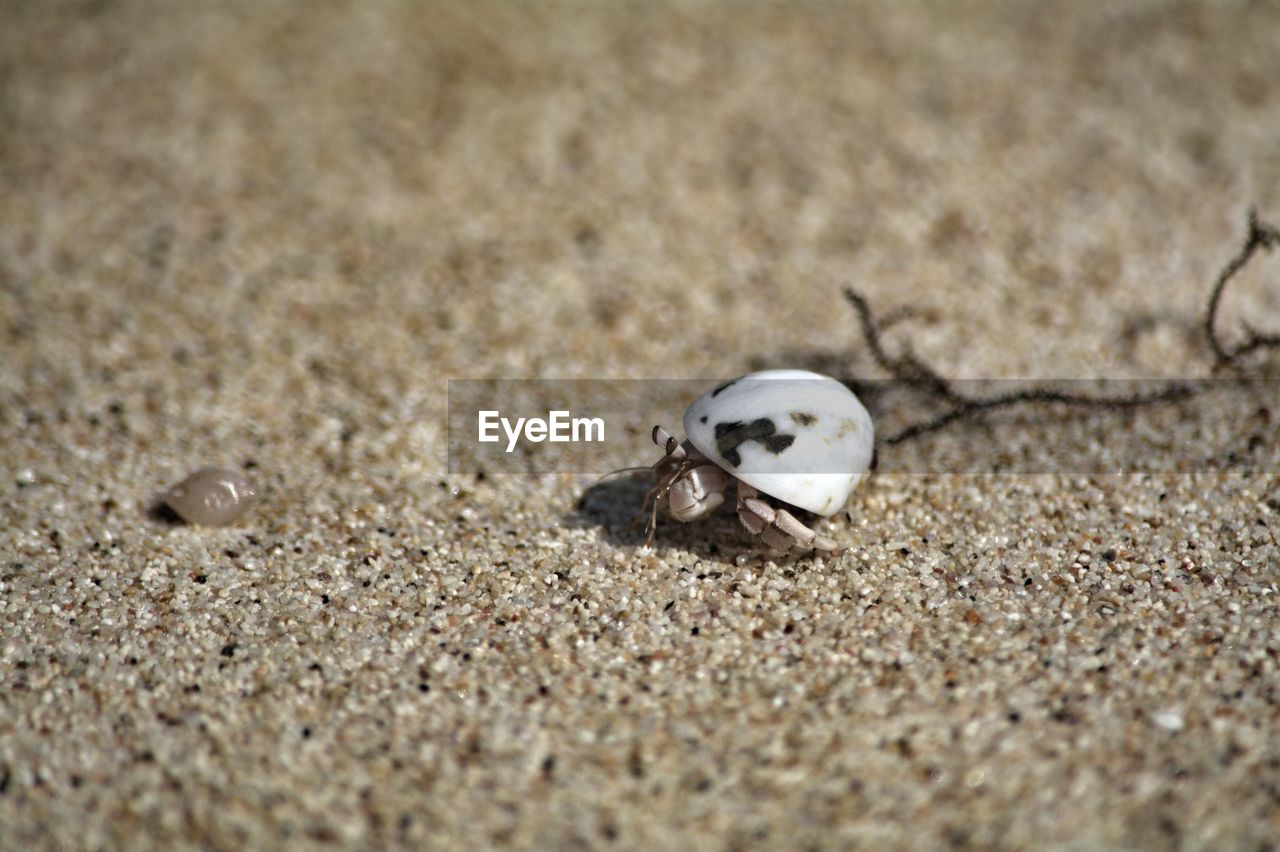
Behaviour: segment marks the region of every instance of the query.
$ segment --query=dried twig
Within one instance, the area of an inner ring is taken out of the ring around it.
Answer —
[[[1060,403],[1073,406],[1114,409],[1118,410],[1146,405],[1172,402],[1190,397],[1199,389],[1187,384],[1173,384],[1150,393],[1116,397],[1095,397],[1073,394],[1042,387],[1033,387],[990,398],[971,399],[933,418],[904,428],[886,439],[884,443],[891,445],[907,441],[942,429],[954,422],[996,409],[1023,404]]]
[[[933,369],[914,356],[909,349],[902,355],[897,357],[890,356],[883,346],[881,334],[889,322],[883,320],[877,322],[866,299],[850,286],[845,286],[844,294],[858,313],[862,330],[873,358],[880,367],[897,379],[909,384],[923,386],[944,398],[962,402],[965,398],[955,392],[948,381]]]
[[[1123,396],[1098,396],[1070,393],[1043,386],[1035,386],[992,397],[973,397],[956,390],[952,383],[906,348],[901,355],[891,355],[885,347],[881,336],[888,322],[877,321],[866,298],[847,285],[843,293],[858,314],[861,328],[873,358],[879,366],[897,380],[923,388],[951,404],[951,408],[927,420],[910,425],[885,439],[887,445],[897,444],[940,430],[955,422],[995,410],[1026,404],[1057,403],[1072,406],[1119,410],[1186,399],[1203,389],[1203,384],[1173,383],[1154,391]],[[1243,247],[1218,276],[1206,309],[1205,329],[1219,366],[1237,366],[1241,357],[1256,350],[1280,346],[1280,334],[1264,334],[1246,326],[1249,335],[1235,347],[1229,347],[1216,336],[1215,321],[1226,286],[1260,249],[1270,249],[1280,245],[1280,231],[1259,221],[1252,210],[1248,220],[1249,232]]]
[[[1221,301],[1228,284],[1248,263],[1259,249],[1269,250],[1280,244],[1280,230],[1259,220],[1255,211],[1251,210],[1248,217],[1248,235],[1240,251],[1220,272],[1210,296],[1204,323],[1206,336],[1217,360],[1217,366],[1236,366],[1241,357],[1259,349],[1280,347],[1280,334],[1262,334],[1247,326],[1248,334],[1242,342],[1231,348],[1217,336],[1216,321]]]

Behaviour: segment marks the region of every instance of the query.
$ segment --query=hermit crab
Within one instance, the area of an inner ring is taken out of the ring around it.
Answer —
[[[774,551],[784,552],[794,547],[839,552],[843,549],[832,539],[817,534],[787,507],[795,507],[827,518],[840,510],[874,464],[874,431],[869,413],[849,388],[833,378],[802,370],[773,370],[748,374],[708,390],[688,407],[682,420],[686,439],[682,442],[661,426],[654,426],[653,440],[665,453],[652,467],[655,479],[645,498],[647,544],[652,544],[660,512],[687,523],[713,511],[724,502],[729,482],[737,482],[737,515],[746,529]]]

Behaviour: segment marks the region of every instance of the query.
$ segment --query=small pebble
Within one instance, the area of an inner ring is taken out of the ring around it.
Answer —
[[[180,517],[189,524],[219,526],[230,524],[240,518],[253,502],[256,493],[250,484],[236,471],[211,467],[198,470],[166,492],[164,502]]]
[[[1157,713],[1154,718],[1155,724],[1163,729],[1174,732],[1180,731],[1184,726],[1184,720],[1181,712],[1175,709],[1169,709]]]

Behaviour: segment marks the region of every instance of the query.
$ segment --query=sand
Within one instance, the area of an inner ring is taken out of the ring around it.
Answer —
[[[1141,414],[1033,409],[995,415],[882,451],[884,467],[822,531],[850,545],[842,557],[757,557],[730,513],[692,525],[663,524],[653,550],[628,526],[646,487],[637,479],[593,487],[591,472],[512,475],[447,472],[448,378],[713,378],[781,365],[880,379],[840,288],[851,282],[883,312],[910,309],[888,335],[954,378],[1003,380],[1200,378],[1214,370],[1200,323],[1213,276],[1241,244],[1247,209],[1280,220],[1280,10],[1272,3],[388,3],[7,3],[0,12],[0,840],[3,848],[938,848],[1273,848],[1280,831],[1280,498],[1274,381]],[[241,470],[261,501],[232,528],[185,527],[152,507],[163,490],[206,464]],[[1221,329],[1280,328],[1280,273],[1274,253],[1249,266],[1224,307]],[[1053,451],[1136,431],[1146,436],[1111,476]],[[924,416],[928,399],[879,399],[884,424]],[[1015,474],[969,473],[963,461],[995,446]],[[634,465],[657,458],[639,421]]]

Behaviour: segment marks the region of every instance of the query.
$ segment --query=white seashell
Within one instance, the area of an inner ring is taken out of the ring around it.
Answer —
[[[682,423],[690,444],[732,476],[778,500],[827,517],[840,510],[870,470],[874,447],[874,432],[870,415],[850,389],[836,379],[801,370],[771,370],[746,375],[704,393],[686,411]]]

